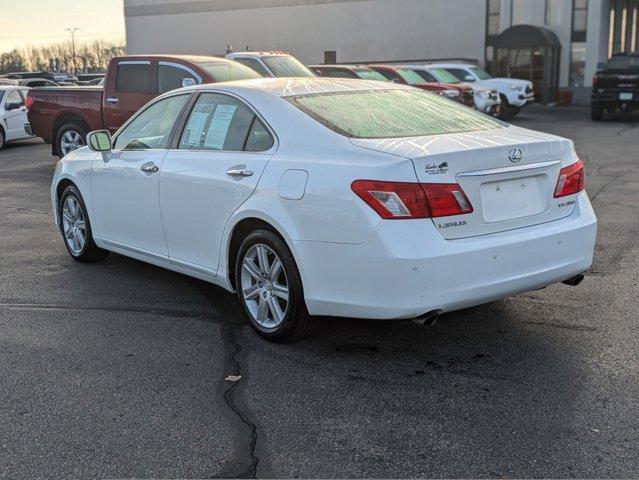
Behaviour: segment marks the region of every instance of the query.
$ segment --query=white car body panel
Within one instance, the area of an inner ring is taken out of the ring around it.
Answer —
[[[436,64],[429,64],[429,66],[447,69],[448,68],[462,69],[469,75],[475,78],[475,84],[497,90],[500,94],[505,96],[509,104],[514,107],[520,108],[530,103],[534,102],[534,95],[532,91],[533,86],[532,82],[525,80],[510,78],[493,78],[482,80],[471,70],[471,67],[476,67],[476,65],[468,64],[446,63],[438,63]],[[528,92],[525,90],[529,88]]]
[[[11,92],[22,92],[25,97],[29,87],[24,87],[9,85],[0,85],[0,89],[3,93],[0,103],[0,125],[4,131],[6,143],[8,142],[30,138],[33,138],[25,132],[24,125],[28,122],[27,117],[27,107],[23,105],[19,108],[12,110],[6,110],[6,100]]]
[[[317,78],[313,79],[265,79],[190,87],[180,91],[221,91],[242,99],[261,115],[277,139],[272,150],[261,153],[214,152],[165,150],[158,153],[157,185],[136,168],[123,169],[121,181],[104,166],[105,158],[118,152],[93,153],[86,146],[69,154],[56,167],[51,192],[56,222],[60,181],[75,183],[83,196],[94,228],[94,240],[101,247],[235,290],[228,271],[234,264],[228,253],[234,228],[245,219],[258,219],[269,224],[287,243],[300,270],[308,310],[311,314],[371,318],[412,318],[433,310],[449,311],[490,301],[564,280],[587,270],[592,263],[597,221],[585,193],[548,201],[548,209],[533,215],[504,219],[482,209],[482,199],[474,196],[469,182],[464,187],[476,210],[466,218],[466,226],[439,227],[440,219],[384,220],[351,191],[351,183],[358,179],[382,179],[389,182],[456,182],[461,174],[512,167],[507,151],[515,146],[523,151],[523,159],[515,167],[487,180],[524,178],[537,168],[548,177],[543,185],[554,187],[556,170],[576,161],[572,142],[555,136],[509,126],[487,131],[405,139],[363,140],[349,139],[328,129],[280,97],[317,92],[371,89],[402,89],[411,87],[358,80]],[[226,168],[245,164],[255,175],[238,180],[226,177]],[[121,239],[103,237],[103,225],[115,228],[120,221]],[[448,167],[437,172],[428,165],[445,161]],[[162,232],[154,230],[157,216],[154,201],[161,218]],[[499,215],[514,215],[508,208]],[[144,237],[154,231],[153,239]]]

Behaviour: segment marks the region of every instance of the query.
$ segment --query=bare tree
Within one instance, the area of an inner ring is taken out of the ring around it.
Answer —
[[[58,71],[69,72],[73,70],[73,55],[71,42],[66,42],[45,46],[29,46],[21,50],[16,49],[0,55],[0,74],[29,70],[37,71],[42,70],[50,70],[55,67]],[[78,70],[85,73],[104,72],[111,58],[125,53],[125,46],[107,42],[101,40],[97,40],[92,42],[76,45],[76,61],[78,65]]]

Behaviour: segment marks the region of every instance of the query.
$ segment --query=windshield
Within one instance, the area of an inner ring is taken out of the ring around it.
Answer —
[[[439,82],[455,84],[461,82],[456,76],[442,68],[433,68],[428,70],[428,72],[435,76]]]
[[[365,80],[375,80],[379,81],[390,82],[388,79],[378,72],[371,69],[363,68],[356,68],[354,70],[358,77]]]
[[[606,66],[607,69],[617,69],[622,70],[635,69],[639,69],[639,56],[613,56],[608,62]]]
[[[425,83],[424,79],[416,72],[412,70],[408,69],[397,69],[397,71],[402,78],[410,85],[423,84]]]
[[[435,94],[413,89],[398,89],[396,90],[376,90],[337,92],[314,94],[285,98],[290,102],[311,117],[332,130],[347,137],[364,139],[381,138],[410,137],[485,130],[499,128],[507,124]]]
[[[470,67],[469,69],[475,76],[481,80],[486,80],[492,78],[492,77],[489,73],[482,69],[478,67]]]
[[[227,61],[229,62],[215,62],[199,63],[198,66],[207,72],[215,81],[219,82],[248,79],[261,78],[259,74],[253,70],[236,62]]]
[[[309,69],[292,56],[287,56],[282,55],[278,56],[262,57],[263,62],[267,65],[276,77],[311,77],[315,76]]]

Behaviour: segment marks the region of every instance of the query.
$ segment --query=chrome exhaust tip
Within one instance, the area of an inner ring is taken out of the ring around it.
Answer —
[[[411,320],[414,324],[425,327],[430,327],[435,325],[439,316],[444,312],[440,309],[436,309],[428,312],[415,318]]]

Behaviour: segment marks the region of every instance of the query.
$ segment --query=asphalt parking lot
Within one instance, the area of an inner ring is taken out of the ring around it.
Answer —
[[[620,115],[601,123],[591,123],[586,109],[530,107],[514,124],[571,137],[586,166],[587,188],[600,222],[594,267],[579,288],[560,285],[443,316],[435,326],[426,329],[409,322],[381,322],[324,318],[312,338],[290,345],[274,345],[259,339],[241,320],[234,299],[217,287],[114,254],[100,264],[78,264],[68,256],[50,214],[49,187],[55,163],[48,146],[36,140],[10,145],[0,156],[0,478],[165,477],[636,477],[639,473],[639,181],[639,116]],[[241,375],[239,383],[224,380],[228,374]]]

